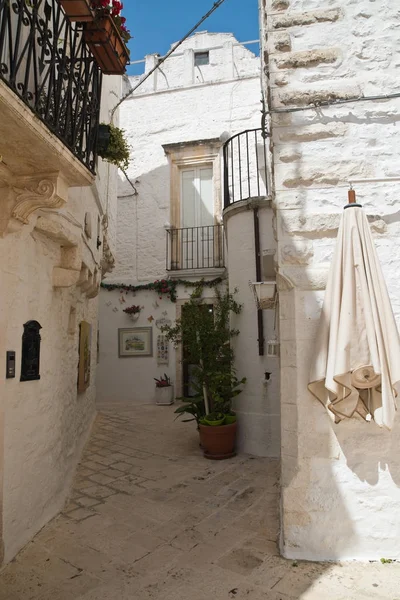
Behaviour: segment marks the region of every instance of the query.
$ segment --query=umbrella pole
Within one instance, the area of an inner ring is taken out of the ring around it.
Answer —
[[[352,187],[349,191],[348,189],[348,203],[351,204],[356,203],[356,194],[354,189],[353,191]]]

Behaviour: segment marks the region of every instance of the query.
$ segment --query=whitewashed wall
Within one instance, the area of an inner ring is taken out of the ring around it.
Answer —
[[[281,375],[282,445],[282,550],[286,556],[318,560],[341,558],[375,559],[400,557],[400,448],[398,419],[392,433],[357,419],[334,426],[322,407],[307,392],[308,373],[328,269],[343,205],[347,203],[348,179],[399,176],[400,99],[361,102],[272,116],[273,160],[281,279],[280,322],[282,348]],[[270,108],[302,106],[323,100],[398,93],[400,22],[398,7],[388,0],[377,2],[354,0],[322,3],[312,0],[268,0],[264,16],[265,54],[270,73],[270,86],[265,81],[265,92],[272,97]],[[397,203],[400,192],[400,183],[356,184],[357,196],[368,214],[396,316],[400,323],[399,277],[400,259],[398,240],[400,229]]]
[[[170,168],[162,146],[166,144],[219,138],[225,131],[232,135],[247,128],[260,127],[260,60],[247,49],[239,45],[231,34],[216,34],[198,33],[185,42],[182,51],[188,58],[195,49],[210,50],[210,62],[204,74],[204,82],[191,75],[199,69],[192,69],[192,59],[183,62],[183,54],[167,60],[158,76],[157,87],[152,79],[121,106],[121,125],[127,132],[132,149],[129,176],[139,192],[136,197],[128,183],[122,182],[119,189],[117,266],[106,281],[130,284],[148,283],[166,276],[166,235],[164,226],[170,222]],[[135,298],[129,293],[123,306],[119,301],[119,291],[110,292],[102,290],[100,304],[100,357],[97,400],[100,404],[153,402],[155,378],[165,370],[174,379],[176,368],[174,355],[171,350],[169,369],[157,365],[155,358],[117,358],[117,330],[122,327],[137,326],[149,326],[148,317],[160,318],[165,310],[172,321],[176,316],[176,306],[165,299],[159,300],[154,292],[138,292]],[[133,325],[121,309],[132,304],[144,306],[139,320]],[[187,297],[189,293],[180,288],[179,299]],[[147,71],[153,63],[153,56],[147,58]],[[154,339],[158,330],[152,322]],[[131,78],[131,85],[135,84],[138,78]],[[161,306],[154,307],[156,299]],[[206,289],[204,294],[210,296],[210,292]]]
[[[82,254],[82,258],[92,272],[99,270],[103,250],[96,247],[98,217],[104,215],[107,206],[115,222],[116,206],[116,168],[109,169],[100,162],[98,179],[92,188],[70,188],[68,201],[64,208],[57,211],[45,211],[33,213],[28,224],[0,239],[0,285],[1,293],[0,326],[1,332],[0,351],[4,366],[1,371],[0,414],[4,415],[4,440],[3,475],[3,535],[6,563],[64,506],[75,469],[95,415],[95,389],[98,298],[89,299],[79,287],[59,288],[53,287],[53,269],[61,264],[61,242],[46,236],[35,227],[40,218],[54,219],[68,236],[73,236]],[[41,325],[40,381],[20,382],[23,324],[30,320],[37,320]],[[77,394],[79,324],[82,319],[92,324],[91,385],[84,393]],[[104,97],[102,119],[107,120],[108,108],[116,103],[122,78],[103,78],[103,88]],[[6,350],[16,350],[16,379],[4,379]],[[93,237],[89,238],[84,233],[85,213],[90,213]],[[71,308],[75,310],[75,318],[70,320]]]
[[[265,341],[264,355],[259,357],[257,309],[253,291],[248,281],[256,282],[256,272],[253,209],[244,201],[233,205],[225,211],[224,217],[228,244],[228,257],[229,283],[231,290],[238,289],[237,299],[242,305],[241,315],[232,317],[232,326],[240,330],[240,335],[234,340],[237,374],[239,378],[245,376],[247,380],[242,392],[235,400],[235,407],[239,417],[239,448],[251,454],[261,456],[278,457],[280,452],[280,438],[279,357],[267,357],[267,340],[278,339],[279,332],[275,330],[275,310],[263,310],[263,333]],[[259,218],[261,250],[275,250],[276,244],[272,227],[272,211],[267,200],[262,200],[259,207]]]

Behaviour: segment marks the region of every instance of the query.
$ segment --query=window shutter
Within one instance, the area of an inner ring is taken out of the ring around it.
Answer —
[[[182,219],[181,227],[196,227],[196,198],[197,194],[196,192],[195,177],[196,173],[194,169],[190,170],[183,170],[181,174],[181,187]]]

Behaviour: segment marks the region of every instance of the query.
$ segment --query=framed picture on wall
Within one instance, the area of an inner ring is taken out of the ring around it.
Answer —
[[[79,347],[79,357],[78,380],[78,392],[84,392],[89,387],[90,383],[91,355],[91,325],[83,320],[80,324]]]
[[[129,357],[148,356],[152,356],[153,352],[152,343],[152,327],[138,327],[136,328],[130,328],[118,329],[118,345],[119,357]]]

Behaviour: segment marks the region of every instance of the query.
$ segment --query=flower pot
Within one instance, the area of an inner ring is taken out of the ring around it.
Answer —
[[[170,405],[174,403],[174,385],[158,387],[155,388],[155,401],[157,405]]]
[[[131,314],[127,313],[131,321],[135,322],[139,319],[140,313],[133,313]]]
[[[205,424],[209,426],[220,426],[224,424],[225,420],[225,415],[223,418],[215,420],[205,417],[204,420]]]
[[[67,16],[70,21],[75,22],[91,22],[95,19],[92,11],[90,7],[90,0],[59,0],[59,2]]]
[[[206,425],[199,424],[200,436],[200,443],[203,448],[204,456],[209,459],[218,460],[228,459],[236,455],[235,448],[236,439],[237,423],[227,425],[223,425],[216,427],[204,426]]]
[[[106,74],[115,74],[120,75],[124,74],[126,65],[129,59],[129,53],[111,16],[106,16],[91,23],[87,23],[84,30],[84,38],[86,43],[89,47],[103,73]]]
[[[237,416],[235,415],[225,415],[225,424],[229,424],[236,423],[237,419]]]

